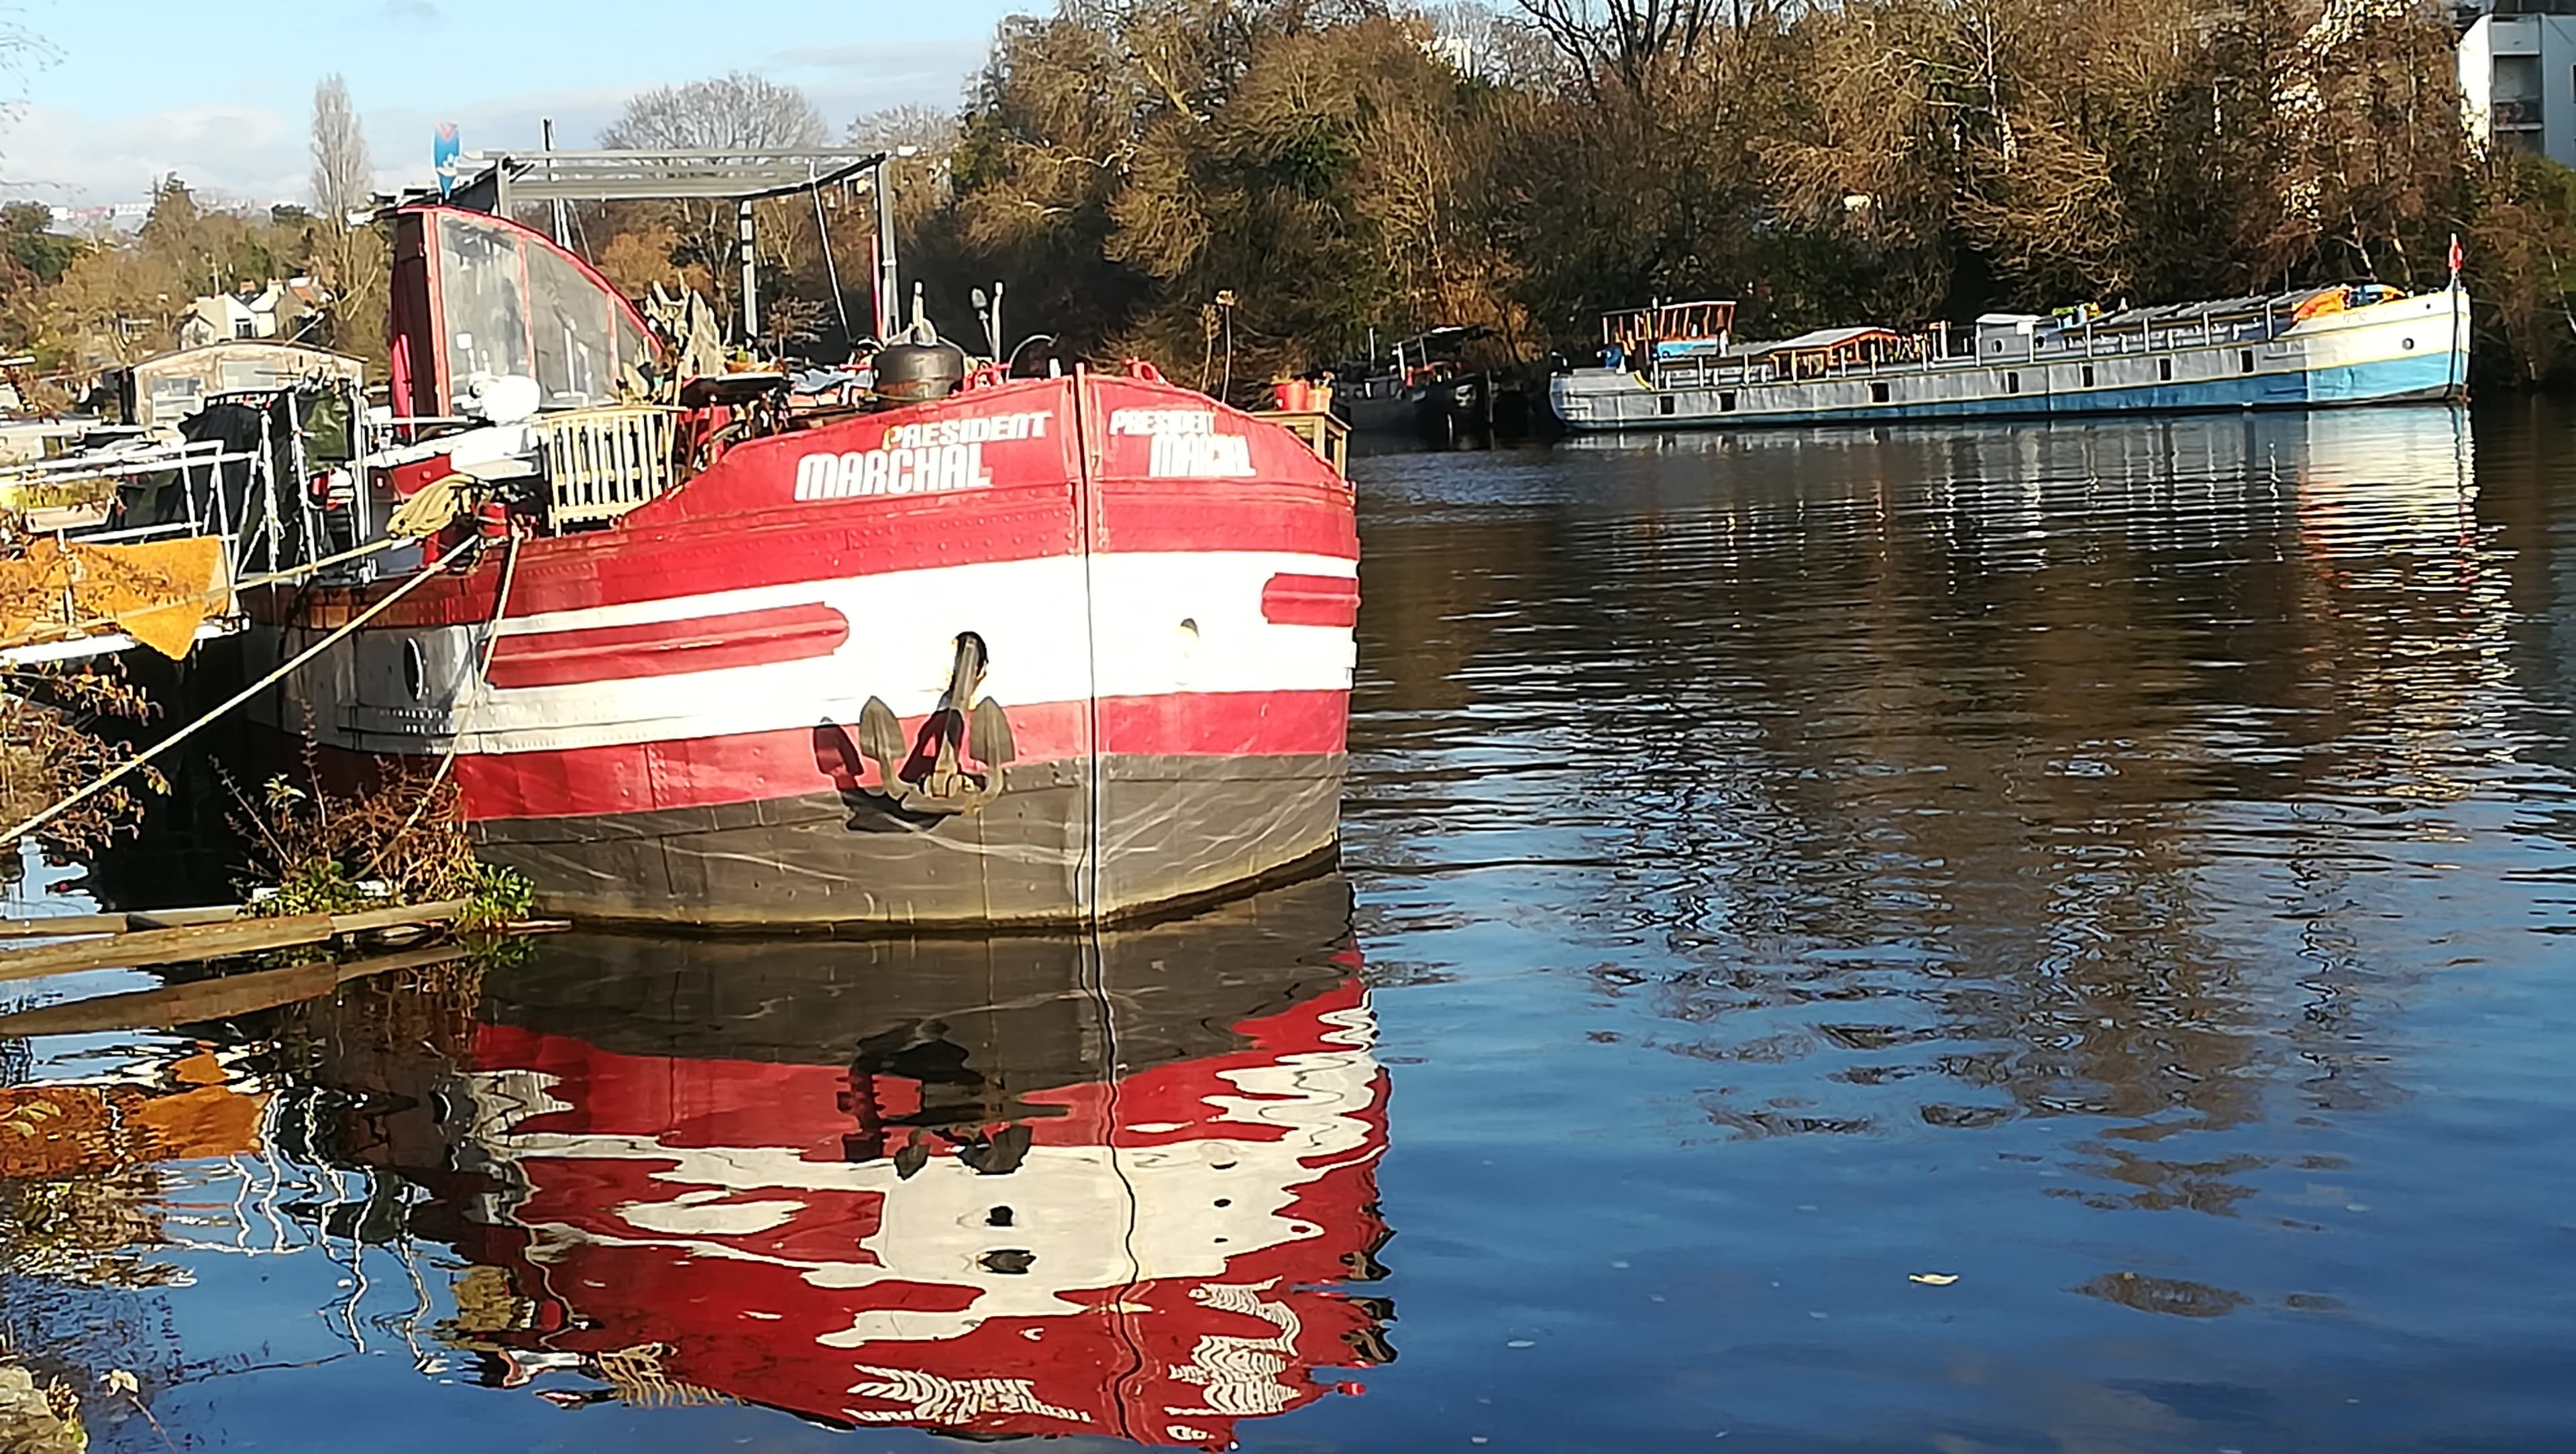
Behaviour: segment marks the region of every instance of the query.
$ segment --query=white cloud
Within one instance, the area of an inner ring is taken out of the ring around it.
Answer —
[[[133,200],[146,196],[158,178],[175,170],[203,191],[232,200],[265,202],[300,195],[304,187],[304,125],[272,109],[238,104],[216,104],[94,117],[51,106],[26,106],[0,136],[0,178],[10,192],[79,206]]]

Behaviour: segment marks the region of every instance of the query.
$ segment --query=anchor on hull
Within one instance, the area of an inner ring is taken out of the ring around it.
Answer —
[[[989,666],[989,649],[980,634],[968,630],[957,635],[950,679],[938,707],[908,743],[897,715],[880,697],[869,697],[857,723],[859,750],[878,767],[879,785],[868,790],[909,812],[937,817],[976,812],[998,798],[1003,789],[1003,768],[1016,758],[1016,746],[1006,711],[995,699],[975,697]],[[981,773],[966,768],[969,759],[982,765]]]

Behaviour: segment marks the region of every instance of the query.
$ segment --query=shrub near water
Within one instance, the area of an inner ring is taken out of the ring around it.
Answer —
[[[308,791],[280,776],[264,784],[256,804],[237,792],[236,826],[251,849],[245,890],[274,887],[275,892],[254,902],[250,912],[262,916],[345,913],[373,907],[464,899],[469,905],[455,923],[460,931],[490,930],[527,917],[533,907],[533,887],[522,875],[477,861],[457,813],[456,789],[451,782],[422,783],[400,778],[371,791],[343,796],[319,787]]]

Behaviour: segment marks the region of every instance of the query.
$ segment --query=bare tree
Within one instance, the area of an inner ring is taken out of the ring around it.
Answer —
[[[681,85],[657,87],[629,98],[618,119],[600,132],[600,146],[629,149],[701,149],[738,152],[808,149],[824,145],[827,131],[821,116],[800,90],[748,73],[736,72]],[[614,215],[670,228],[681,240],[670,261],[679,268],[704,267],[709,275],[719,313],[730,320],[739,309],[739,247],[732,203],[638,203],[618,208]]]
[[[1706,39],[1732,23],[1740,28],[1747,10],[1761,8],[1761,4],[1725,6],[1718,0],[1518,0],[1528,24],[1538,31],[1575,71],[1584,89],[1597,97],[1613,78],[1633,93],[1644,93],[1673,66],[1689,67]]]
[[[959,117],[951,111],[918,103],[881,108],[859,115],[846,130],[847,144],[858,147],[891,150],[907,146],[917,148],[923,155],[943,155],[955,147],[961,132]]]
[[[800,90],[737,71],[724,76],[641,92],[627,102],[619,118],[600,133],[600,145],[612,148],[792,149],[822,146],[826,133],[821,116]]]
[[[373,171],[366,143],[343,76],[335,73],[325,77],[316,87],[313,104],[311,148],[311,183],[315,212],[334,229],[347,228],[350,215],[365,208],[372,197]]]

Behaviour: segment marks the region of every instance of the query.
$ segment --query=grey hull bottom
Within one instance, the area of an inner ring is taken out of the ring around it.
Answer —
[[[591,921],[681,924],[716,929],[779,927],[885,929],[1056,924],[1133,918],[1285,874],[1319,861],[1335,847],[1344,757],[1334,754],[1263,757],[1122,756],[1102,759],[1096,793],[1084,764],[1062,762],[1006,768],[1002,794],[978,812],[936,817],[908,814],[865,792],[811,794],[727,806],[546,819],[487,820],[473,825],[480,858],[529,876],[544,910]]]

